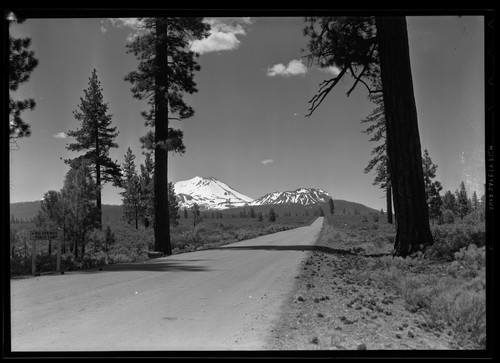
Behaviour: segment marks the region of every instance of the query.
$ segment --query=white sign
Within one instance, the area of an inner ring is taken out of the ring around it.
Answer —
[[[58,234],[57,231],[31,231],[30,235],[30,239],[33,240],[54,240],[58,238]]]

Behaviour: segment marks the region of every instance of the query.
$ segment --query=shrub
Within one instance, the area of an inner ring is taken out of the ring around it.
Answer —
[[[431,259],[438,260],[445,260],[450,261],[454,260],[455,252],[458,252],[462,248],[474,244],[479,247],[483,246],[485,243],[485,225],[475,225],[460,223],[460,224],[436,226],[432,228],[432,232],[434,239],[434,244],[427,249],[426,253]]]
[[[458,284],[453,288],[446,287],[434,297],[429,311],[431,320],[441,319],[449,323],[455,332],[456,336],[462,344],[468,344],[472,343],[471,346],[464,346],[464,349],[486,349],[486,306],[485,279],[484,275],[480,275],[468,283]]]
[[[443,211],[442,214],[441,219],[442,217],[442,222],[448,224],[454,223],[456,218],[455,214],[451,210],[447,209]]]
[[[486,261],[485,258],[485,250],[484,246],[479,248],[474,244],[472,244],[467,247],[462,248],[454,254],[455,261],[452,262],[449,267],[448,270],[451,275],[455,277],[467,278],[470,277],[476,277],[485,266]]]
[[[485,219],[484,213],[481,211],[475,211],[467,215],[463,218],[463,223],[468,224],[472,224],[474,225],[484,223]]]

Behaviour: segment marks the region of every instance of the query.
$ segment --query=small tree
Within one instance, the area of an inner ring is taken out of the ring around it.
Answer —
[[[472,210],[475,211],[479,210],[480,202],[477,195],[476,191],[474,191],[471,198],[471,202]]]
[[[193,215],[193,226],[195,226],[200,223],[202,222],[200,207],[197,203],[194,203],[192,206],[191,210]]]
[[[442,188],[439,182],[435,182],[431,183],[430,188],[428,192],[428,196],[427,201],[428,199],[429,216],[432,221],[439,220],[442,216],[442,206],[443,202],[439,192]]]
[[[141,214],[143,222],[145,228],[149,227],[151,223],[154,223],[154,162],[152,158],[151,152],[145,152],[145,159],[144,164],[141,164],[140,167],[141,172],[139,177],[140,181],[141,194],[140,199],[140,206]]]
[[[335,208],[333,198],[330,197],[328,201],[328,203],[331,216],[332,215],[335,213]]]
[[[273,208],[271,208],[269,214],[268,220],[271,222],[275,222],[276,220],[276,214]]]
[[[471,210],[467,193],[464,182],[462,181],[460,185],[460,189],[456,192],[456,196],[458,209],[458,213],[462,221],[466,215],[470,213],[470,209]]]
[[[457,201],[455,196],[450,190],[446,191],[442,199],[442,210],[450,210],[453,214],[458,214],[458,208]]]
[[[35,223],[37,227],[41,227],[50,229],[54,229],[63,226],[63,221],[64,217],[63,212],[63,204],[62,197],[61,193],[53,190],[50,190],[44,194],[44,198],[41,202],[41,207],[35,219]],[[49,255],[51,252],[51,241],[49,241]]]
[[[257,220],[260,222],[264,221],[263,220],[263,216],[261,211],[259,211],[257,216]]]
[[[136,157],[132,152],[129,146],[124,157],[125,159],[123,166],[124,178],[120,183],[124,191],[120,193],[122,195],[123,209],[123,219],[129,224],[133,221],[135,221],[135,228],[138,229],[138,222],[140,217],[141,195],[141,183],[136,171],[136,166],[134,161]]]
[[[109,225],[106,227],[105,234],[105,251],[108,251],[110,247],[112,247],[116,241],[116,238]]]

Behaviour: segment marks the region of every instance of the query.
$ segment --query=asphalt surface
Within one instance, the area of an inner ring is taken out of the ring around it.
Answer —
[[[274,324],[286,298],[292,291],[301,261],[315,243],[324,218],[319,218],[309,226],[272,234],[212,249],[170,256],[139,263],[108,265],[101,271],[97,269],[11,280],[11,348],[13,352],[22,351],[151,351],[174,350],[265,350]]]

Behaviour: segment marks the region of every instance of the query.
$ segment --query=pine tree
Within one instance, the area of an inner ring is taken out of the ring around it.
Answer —
[[[61,193],[53,190],[44,193],[44,196],[40,204],[40,209],[35,219],[35,225],[40,228],[45,228],[50,230],[54,230],[58,228],[63,226],[63,218],[64,220],[62,197]],[[48,250],[50,254],[52,250],[51,241],[49,241],[49,245]]]
[[[471,198],[471,202],[472,210],[474,211],[478,211],[480,206],[480,202],[477,195],[476,191],[474,191]]]
[[[460,189],[456,192],[456,196],[458,211],[459,217],[460,215],[461,221],[468,214],[470,213],[471,207],[470,209],[470,204],[464,182],[462,181],[460,185]]]
[[[194,71],[201,69],[195,60],[196,54],[188,49],[191,41],[208,36],[209,25],[203,23],[201,18],[185,18],[147,18],[141,19],[145,31],[137,36],[128,46],[128,52],[133,53],[139,60],[138,70],[130,72],[124,79],[133,84],[132,90],[133,96],[141,100],[146,99],[151,107],[150,111],[143,113],[147,126],[154,127],[154,132],[149,132],[142,140],[145,147],[154,150],[155,168],[154,172],[155,218],[154,230],[155,242],[155,250],[171,256],[170,230],[168,200],[168,181],[167,177],[168,163],[168,151],[183,153],[185,149],[182,138],[182,131],[169,128],[169,119],[181,120],[193,116],[194,110],[183,101],[183,95],[187,93],[191,94],[197,91],[194,79]],[[167,221],[167,223],[155,223],[158,221]]]
[[[458,214],[458,210],[457,201],[455,196],[450,190],[446,191],[442,199],[442,211],[449,210],[455,214]]]
[[[429,216],[433,221],[440,218],[442,214],[441,209],[442,203],[442,199],[439,192],[443,189],[439,181],[435,180],[437,168],[437,165],[433,163],[431,158],[427,149],[425,149],[422,158],[422,167],[424,179],[424,184]]]
[[[78,256],[78,246],[81,246],[82,257],[85,252],[85,240],[87,232],[99,226],[98,216],[99,214],[96,205],[97,198],[95,182],[91,174],[91,170],[90,163],[83,158],[72,163],[70,169],[66,175],[62,192],[61,192],[64,197],[66,205],[64,214],[66,221],[66,234],[73,242],[72,250],[77,260]]]
[[[200,207],[197,203],[194,203],[192,206],[191,211],[193,215],[193,226],[195,226],[200,223],[202,222]]]
[[[276,220],[276,214],[273,208],[271,208],[269,212],[269,216],[268,218],[270,222],[275,222]]]
[[[120,183],[124,191],[120,193],[122,196],[123,219],[128,223],[135,221],[135,228],[138,229],[138,222],[141,216],[141,185],[140,180],[137,174],[135,162],[134,161],[136,158],[129,146],[124,157],[125,160],[122,167],[124,176],[124,178]]]
[[[430,188],[428,192],[427,202],[428,202],[429,217],[430,217],[432,221],[439,220],[442,216],[442,206],[443,202],[439,192],[442,188],[439,182],[431,182]]]
[[[329,198],[328,203],[331,216],[332,215],[334,215],[335,211],[335,209],[334,202],[332,198]]]
[[[179,202],[177,198],[175,192],[174,185],[171,181],[168,184],[168,191],[169,207],[170,223],[173,227],[174,226],[180,225],[178,221],[180,217],[179,212]]]
[[[119,185],[120,169],[117,161],[112,161],[109,156],[109,149],[118,147],[114,140],[118,134],[115,127],[111,127],[112,116],[107,114],[108,108],[108,104],[104,102],[103,98],[102,89],[95,68],[90,78],[88,87],[84,92],[84,97],[80,99],[80,103],[77,108],[73,113],[76,120],[80,121],[80,128],[76,130],[67,132],[67,135],[76,139],[75,143],[67,145],[67,149],[71,151],[86,151],[85,154],[73,159],[66,159],[65,162],[69,164],[77,160],[86,159],[93,167],[93,171],[96,182],[96,188],[99,228],[102,228],[102,215],[101,194],[102,184],[109,182]]]
[[[261,211],[259,211],[257,216],[257,220],[260,222],[264,221],[263,220],[263,216]]]
[[[149,227],[151,223],[154,223],[154,163],[152,157],[151,152],[145,152],[145,159],[144,164],[140,164],[140,177],[141,191],[140,204],[141,214],[143,222],[145,228]]]
[[[33,110],[36,105],[35,99],[31,98],[24,100],[14,100],[12,94],[16,92],[21,84],[28,81],[33,70],[38,66],[38,62],[33,51],[29,50],[31,43],[31,38],[14,38],[9,33],[9,126],[9,141],[14,144],[17,138],[28,137],[31,135],[30,125],[21,118],[21,113],[27,110]],[[7,18],[9,28],[12,23],[23,23],[25,19],[15,18],[11,12],[11,16]]]
[[[317,93],[310,101],[309,116],[313,113],[335,86],[348,74],[354,78],[354,83],[347,93],[348,97],[358,84],[364,84],[370,93],[379,92],[370,86],[377,77],[381,77],[383,87],[382,91],[386,124],[387,152],[397,223],[397,229],[393,254],[404,257],[418,250],[421,245],[428,246],[433,244],[433,239],[430,229],[421,162],[420,140],[409,56],[407,27],[405,17],[393,17],[332,17],[308,18],[304,34],[310,38],[307,48],[311,62],[316,62],[323,68],[334,66],[339,67],[339,73],[332,78],[322,82]]]

